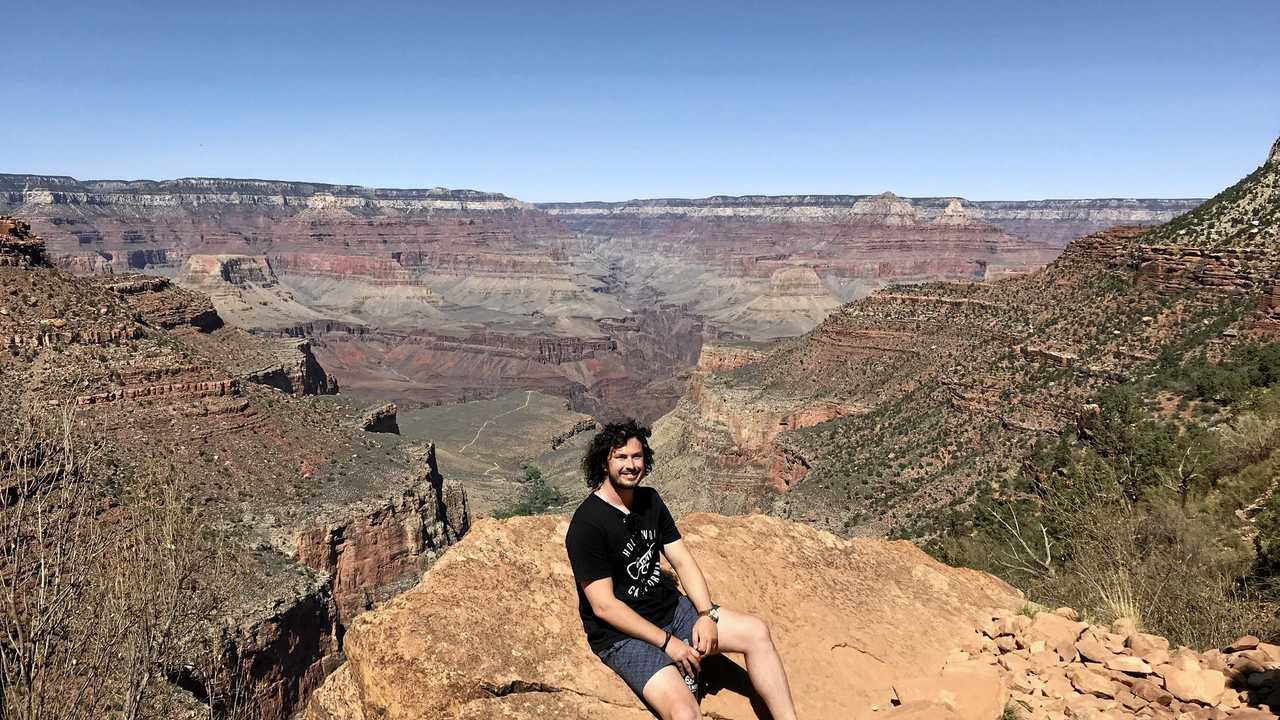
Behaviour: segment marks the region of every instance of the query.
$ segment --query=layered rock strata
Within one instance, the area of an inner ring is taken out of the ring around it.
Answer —
[[[305,529],[296,536],[296,556],[299,561],[332,576],[332,593],[337,611],[336,619],[343,626],[349,625],[353,619],[395,590],[395,583],[428,567],[451,545],[463,537],[471,525],[466,496],[461,485],[446,482],[436,466],[435,449],[432,445],[426,453],[423,470],[395,496],[370,500],[357,507],[343,509],[334,520]]]
[[[369,432],[392,433],[399,433],[397,418],[398,407],[393,403],[384,403],[367,410],[362,414],[359,424],[361,429]]]
[[[877,196],[839,195],[821,196],[817,195],[714,197],[699,199],[658,199],[621,202],[547,203],[538,206],[548,213],[578,222],[630,224],[642,220],[755,218],[772,222],[816,223],[874,221],[884,218],[891,224],[921,223],[948,226],[991,224],[1020,237],[1039,237],[1060,248],[1072,239],[1120,224],[1160,224],[1197,206],[1201,200],[1121,199],[1014,201],[972,201],[959,198],[900,198],[888,193]]]
[[[312,350],[310,340],[278,340],[269,345],[272,357],[270,363],[244,373],[243,377],[248,381],[273,387],[289,394],[304,395],[337,394],[338,390],[337,378],[328,374],[317,360]]]
[[[48,261],[43,241],[32,234],[29,224],[10,216],[0,216],[0,265],[15,267],[25,267],[47,265]]]
[[[57,263],[76,272],[137,271],[176,276],[179,284],[209,293],[225,322],[268,331],[333,322],[408,335],[473,338],[484,328],[498,336],[592,340],[605,338],[619,349],[552,371],[537,364],[488,363],[483,357],[501,347],[472,342],[381,364],[384,346],[345,339],[321,360],[351,363],[339,369],[351,389],[408,404],[492,397],[515,388],[539,388],[569,397],[578,408],[605,415],[633,414],[653,419],[673,406],[702,341],[768,340],[805,333],[839,304],[892,282],[946,278],[983,280],[1022,275],[1050,260],[1067,237],[1115,221],[1155,222],[1192,205],[1178,201],[1064,201],[975,203],[956,198],[910,199],[891,195],[712,198],[532,206],[497,194],[442,190],[384,190],[303,183],[201,179],[160,182],[77,181],[66,177],[0,175],[0,209],[24,213],[50,240]],[[663,324],[677,333],[653,332]]]
[[[227,626],[220,661],[230,685],[216,690],[235,693],[247,713],[270,720],[287,719],[337,662],[345,622],[366,607],[390,595],[466,531],[470,519],[462,487],[441,478],[428,447],[422,452],[394,435],[371,436],[354,428],[354,420],[337,405],[293,396],[332,388],[304,341],[263,339],[220,323],[207,300],[162,278],[110,275],[79,279],[45,263],[41,243],[15,222],[0,237],[0,254],[24,259],[0,267],[0,412],[18,418],[24,408],[73,409],[74,435],[101,447],[114,459],[112,518],[130,517],[136,485],[166,478],[230,544],[238,562],[230,576],[204,577],[220,569],[202,566],[199,582],[217,582],[237,603],[222,610]],[[178,638],[176,647],[197,647],[192,638]],[[187,687],[182,670],[174,670],[177,685]],[[204,666],[193,657],[177,666]]]
[[[1188,358],[1213,343],[1217,353],[1244,339],[1275,333],[1274,305],[1280,257],[1268,243],[1222,245],[1220,233],[1194,230],[1213,217],[1238,229],[1261,228],[1235,237],[1268,238],[1275,228],[1264,211],[1255,213],[1259,226],[1239,213],[1270,205],[1280,168],[1271,160],[1243,181],[1187,216],[1186,233],[1122,227],[1076,240],[1048,267],[1023,277],[989,283],[929,283],[888,289],[841,307],[803,339],[779,345],[757,360],[721,373],[696,377],[685,397],[655,431],[667,460],[654,472],[688,508],[725,508],[724,489],[749,491],[777,471],[779,450],[789,459],[790,491],[747,503],[846,533],[911,535],[932,532],[952,511],[961,511],[995,478],[1016,472],[1028,445],[1079,424],[1092,392],[1152,372],[1159,357]],[[769,432],[761,423],[742,424],[741,417],[769,417],[768,408],[795,408],[803,403],[859,408],[810,427]],[[729,465],[740,467],[738,489],[715,478],[714,468]]]

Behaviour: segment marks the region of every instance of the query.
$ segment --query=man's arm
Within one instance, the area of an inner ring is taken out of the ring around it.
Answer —
[[[586,583],[580,583],[595,616],[621,632],[662,648],[667,633],[640,615],[614,595],[612,578],[606,577]],[[685,674],[692,674],[700,669],[699,654],[677,637],[672,636],[667,642],[665,651],[680,667]]]
[[[663,546],[663,554],[672,566],[679,578],[683,589],[699,612],[704,612],[709,609],[712,603],[705,579],[695,559],[680,539]]]
[[[681,539],[663,545],[663,553],[679,577],[681,585],[686,594],[700,613],[705,612],[711,608],[712,602],[705,578],[696,561]],[[715,653],[718,649],[718,630],[716,622],[703,614],[695,623],[692,640],[696,649],[702,654]]]

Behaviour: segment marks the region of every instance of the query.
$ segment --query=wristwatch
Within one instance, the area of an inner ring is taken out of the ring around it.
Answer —
[[[718,623],[719,619],[719,612],[720,606],[713,602],[711,606],[707,611],[698,611],[698,616],[706,616],[711,618],[714,622]]]

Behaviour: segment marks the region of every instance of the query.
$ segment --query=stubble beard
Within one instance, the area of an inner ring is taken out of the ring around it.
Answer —
[[[640,485],[645,476],[645,472],[642,471],[633,476],[626,475],[620,473],[617,478],[610,476],[609,480],[617,491],[629,490],[633,490]]]

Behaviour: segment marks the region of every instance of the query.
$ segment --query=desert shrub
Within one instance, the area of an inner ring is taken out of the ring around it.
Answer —
[[[541,514],[565,502],[563,495],[545,480],[539,468],[527,464],[524,468],[525,479],[520,494],[514,502],[506,508],[494,514],[499,518],[506,518],[517,516]]]
[[[1126,615],[1174,641],[1202,647],[1223,643],[1244,632],[1274,633],[1266,615],[1275,596],[1272,579],[1280,568],[1280,522],[1263,514],[1256,523],[1257,535],[1252,548],[1244,525],[1234,512],[1259,494],[1275,477],[1270,462],[1280,424],[1269,393],[1254,399],[1253,408],[1211,432],[1194,423],[1179,424],[1154,418],[1131,387],[1118,387],[1097,396],[1098,410],[1055,438],[1036,443],[1018,474],[992,497],[978,499],[973,516],[953,522],[952,531],[931,548],[948,561],[991,571],[1023,589],[1031,599],[1046,605],[1069,605],[1100,621]]]
[[[1253,389],[1271,387],[1280,381],[1280,343],[1246,344],[1239,348],[1227,359],[1217,363],[1209,363],[1200,357],[1187,361],[1174,381],[1198,399],[1208,400],[1224,405],[1235,404],[1246,398]]]
[[[1280,418],[1261,415],[1254,412],[1246,412],[1216,429],[1218,464],[1216,470],[1219,474],[1226,474],[1238,471],[1249,465],[1265,459],[1280,443]]]
[[[175,693],[164,677],[164,669],[199,657],[205,630],[221,612],[223,596],[211,579],[227,559],[172,477],[150,477],[130,490],[127,504],[119,494],[119,473],[105,461],[104,446],[77,437],[69,414],[56,417],[30,414],[15,419],[0,443],[0,646],[0,717],[32,720],[107,716],[128,719],[175,716]]]

